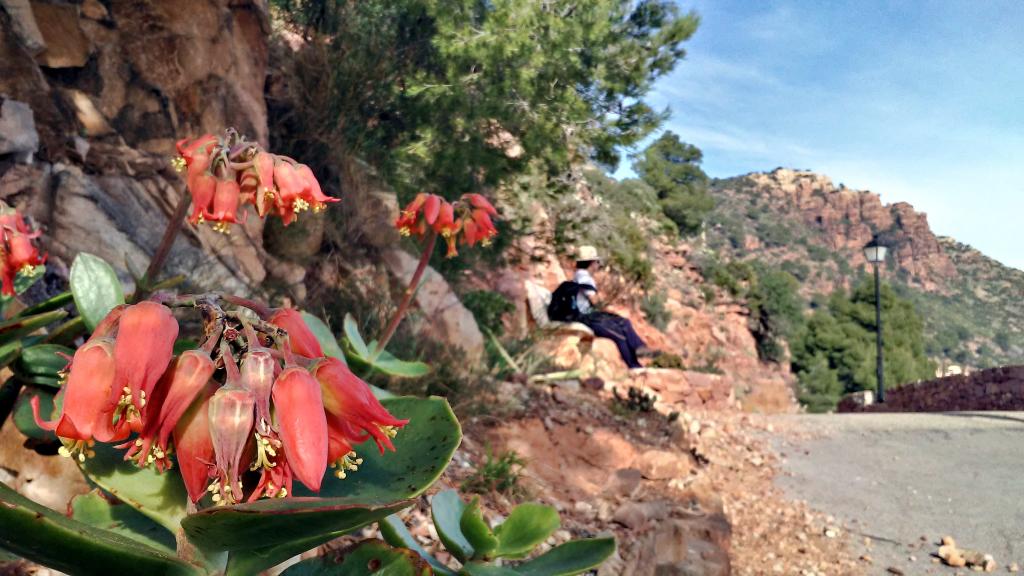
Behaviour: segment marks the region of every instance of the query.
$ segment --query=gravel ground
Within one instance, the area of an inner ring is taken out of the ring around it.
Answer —
[[[811,507],[827,512],[844,523],[857,553],[871,557],[863,562],[866,574],[883,574],[890,566],[909,574],[956,574],[958,570],[934,564],[930,555],[937,551],[937,542],[943,535],[953,536],[960,547],[992,554],[1000,566],[997,572],[1005,573],[1012,562],[1024,565],[1024,501],[1021,496],[1024,485],[1024,413],[985,412],[981,413],[799,415],[774,417],[781,422],[814,433],[810,436],[776,439],[776,447],[782,457],[782,472],[775,481],[791,497],[805,500]]]

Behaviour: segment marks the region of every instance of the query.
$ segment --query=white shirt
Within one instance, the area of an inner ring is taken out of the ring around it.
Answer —
[[[595,290],[580,290],[577,294],[577,305],[580,313],[585,314],[591,312],[592,305],[589,299],[590,295],[596,294],[597,289],[596,282],[591,274],[587,270],[581,269],[576,269],[574,276],[573,281],[579,284],[592,286]]]

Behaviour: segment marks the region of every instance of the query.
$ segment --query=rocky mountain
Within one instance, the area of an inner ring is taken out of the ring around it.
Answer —
[[[852,285],[871,270],[861,250],[875,235],[890,249],[883,275],[903,296],[911,299],[924,319],[929,353],[940,365],[960,365],[971,368],[1019,362],[1024,354],[1024,307],[1015,288],[1024,280],[1024,272],[1007,267],[956,240],[935,236],[925,215],[904,202],[883,204],[878,194],[835,185],[829,177],[807,171],[780,168],[767,173],[755,173],[713,181],[712,190],[717,206],[709,218],[706,239],[710,247],[731,258],[764,260],[791,273],[801,282],[803,295],[809,300]]]

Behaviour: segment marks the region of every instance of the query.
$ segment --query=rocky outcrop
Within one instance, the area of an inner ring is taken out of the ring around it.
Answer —
[[[923,288],[934,290],[947,280],[958,275],[955,266],[928,225],[927,217],[906,203],[883,204],[877,194],[834,185],[829,177],[811,172],[779,168],[769,173],[756,173],[725,181],[716,188],[716,194],[723,196],[736,195],[739,189],[765,200],[773,212],[792,216],[814,233],[815,240],[831,251],[841,252],[851,266],[858,267],[867,265],[861,249],[877,234],[890,249],[893,261]]]
[[[0,198],[29,212],[43,227],[52,263],[67,265],[80,250],[92,251],[124,269],[143,270],[184,187],[168,164],[178,137],[232,127],[266,144],[267,118],[263,94],[267,56],[268,17],[264,0],[154,0],[141,5],[127,0],[67,2],[3,0],[0,12]],[[167,273],[188,272],[202,286],[250,293],[271,271],[293,283],[303,272],[274,261],[262,249],[262,223],[254,218],[229,237],[204,228],[190,229],[176,241]]]

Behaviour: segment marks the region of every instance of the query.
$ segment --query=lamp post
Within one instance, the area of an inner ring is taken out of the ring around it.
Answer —
[[[864,254],[867,261],[873,265],[874,269],[876,316],[877,378],[877,394],[879,403],[884,403],[885,399],[884,394],[883,343],[880,293],[880,277],[879,266],[884,263],[887,250],[886,246],[880,244],[877,235],[864,248]]]

